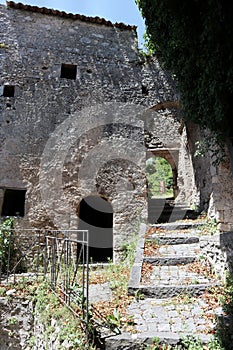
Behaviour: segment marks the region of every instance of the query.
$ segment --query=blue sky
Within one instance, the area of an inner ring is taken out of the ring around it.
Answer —
[[[15,0],[16,3],[19,2],[30,5],[35,5],[41,7],[45,7],[52,8],[60,10],[67,12],[76,13],[82,14],[90,16],[97,16],[102,17],[113,22],[122,22],[127,24],[136,25],[137,27],[139,46],[142,47],[143,39],[142,37],[145,31],[144,21],[141,16],[137,6],[135,3],[135,0],[19,0]],[[5,4],[6,1],[0,0],[0,4]]]

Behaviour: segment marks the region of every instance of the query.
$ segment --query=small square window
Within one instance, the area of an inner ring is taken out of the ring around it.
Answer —
[[[60,77],[63,78],[76,80],[77,70],[77,65],[69,64],[64,64],[64,62],[61,66],[61,73]]]
[[[6,97],[14,97],[15,91],[15,86],[11,85],[4,85],[3,90],[3,96]]]
[[[2,210],[1,216],[18,216],[23,217],[25,214],[25,200],[26,190],[18,189],[6,189],[4,193],[4,196]]]

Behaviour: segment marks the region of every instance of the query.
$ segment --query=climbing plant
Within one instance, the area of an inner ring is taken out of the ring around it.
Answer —
[[[171,71],[181,94],[181,100],[185,118],[215,132],[217,142],[220,144],[228,138],[233,136],[233,120],[231,114],[231,105],[233,94],[233,28],[232,24],[233,10],[233,2],[224,2],[220,0],[188,0],[135,0],[139,7],[145,20],[150,51],[155,53],[164,67]]]

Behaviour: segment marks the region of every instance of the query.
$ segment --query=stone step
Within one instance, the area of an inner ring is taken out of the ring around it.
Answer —
[[[154,227],[159,229],[163,229],[168,231],[179,230],[196,230],[200,228],[205,225],[205,221],[203,220],[198,221],[196,220],[187,220],[183,221],[171,222],[165,223],[153,224],[148,227]]]
[[[141,332],[136,334],[124,333],[115,336],[109,337],[103,340],[105,350],[139,350],[146,349],[153,344],[154,339],[156,338],[160,339],[160,345],[167,345],[174,346],[180,343],[183,335],[188,335],[192,336],[192,333],[182,333],[162,332],[148,331],[146,332]],[[211,338],[209,335],[201,334],[199,335],[203,345],[208,344]]]
[[[175,203],[174,200],[168,200],[164,198],[158,199],[153,198],[155,199],[150,199],[148,202],[148,221],[151,223],[159,223],[172,222],[183,219],[196,219],[198,215],[199,214],[186,205],[181,203]]]
[[[149,212],[148,217],[148,221],[153,224],[155,223],[159,223],[174,222],[178,220],[187,219],[192,219],[193,217],[192,215],[187,212],[187,210],[177,210],[173,209],[175,210],[158,212],[155,211]]]
[[[199,243],[191,243],[189,244],[176,244],[160,245],[155,251],[153,258],[158,257],[166,258],[167,259],[177,257],[175,258],[188,257],[197,257],[200,252],[200,247]],[[147,256],[144,257],[147,258]]]
[[[184,256],[186,257],[178,256],[169,256],[167,257],[144,257],[144,262],[150,263],[150,264],[158,266],[167,266],[182,265],[188,264],[193,262],[196,261],[196,256]]]
[[[146,241],[149,241],[154,240],[157,244],[162,245],[166,244],[167,245],[171,245],[188,244],[199,243],[199,239],[200,240],[198,236],[190,235],[191,236],[185,235],[170,235],[156,234],[152,234],[151,237],[147,238]]]
[[[133,315],[135,324],[135,335],[124,333],[120,336],[124,344],[122,348],[118,343],[117,349],[145,349],[147,344],[151,344],[154,337],[159,337],[161,345],[168,344],[172,345],[181,344],[182,336],[194,336],[201,340],[203,344],[208,344],[216,324],[216,317],[220,317],[223,313],[222,308],[218,305],[214,308],[206,293],[212,288],[221,284],[219,280],[211,275],[204,265],[200,268],[199,263],[193,264],[197,259],[200,252],[200,236],[197,231],[206,223],[202,220],[198,221],[187,220],[149,226],[156,229],[150,236],[143,234],[138,245],[138,254],[131,272],[131,277],[128,288],[128,294],[135,296],[135,301],[128,307],[128,313]],[[158,245],[146,251],[147,254],[154,252],[154,256],[145,256],[145,244],[149,241],[153,241]],[[114,349],[113,344],[105,349]],[[112,343],[111,338],[106,341]],[[205,316],[212,314],[211,318]],[[151,232],[147,228],[147,233]]]
[[[216,322],[215,317],[220,317],[223,312],[222,308],[217,306],[214,310],[212,305],[198,297],[189,297],[187,298],[157,299],[153,298],[141,299],[133,301],[127,309],[128,314],[133,316],[135,333],[131,334],[124,332],[117,336],[111,337],[105,340],[106,349],[141,349],[145,349],[147,344],[152,344],[154,338],[160,338],[160,345],[165,344],[173,345],[180,344],[183,336],[195,336],[199,338],[203,345],[208,343],[211,338],[211,334]],[[212,319],[203,318],[203,314],[209,314],[213,315]]]
[[[205,275],[201,273],[195,272],[192,271],[189,266],[183,265],[152,265],[151,266],[143,265],[141,274],[141,280],[140,284],[144,284],[153,286],[162,285],[166,286],[171,285],[185,286],[195,284],[195,285],[202,284],[210,284],[217,283],[218,280],[213,278],[209,278]]]
[[[139,288],[135,288],[131,287],[128,289],[128,294],[131,295],[135,296],[135,294],[144,297],[148,298],[167,299],[178,296],[182,295],[187,295],[198,296],[202,294],[207,290],[217,285],[215,284],[217,283],[207,283],[203,284],[199,284],[179,285],[157,285],[153,286],[149,285],[140,285],[140,287]]]

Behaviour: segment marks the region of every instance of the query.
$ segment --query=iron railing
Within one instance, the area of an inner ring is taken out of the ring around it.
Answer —
[[[7,284],[14,283],[15,285],[23,279],[29,280],[41,278],[46,279],[49,283],[53,292],[57,294],[59,298],[82,322],[88,341],[89,305],[89,294],[88,290],[89,282],[89,251],[88,247],[89,241],[89,234],[87,230],[56,230],[34,229],[13,229],[8,228],[1,230],[0,251],[0,284]]]

